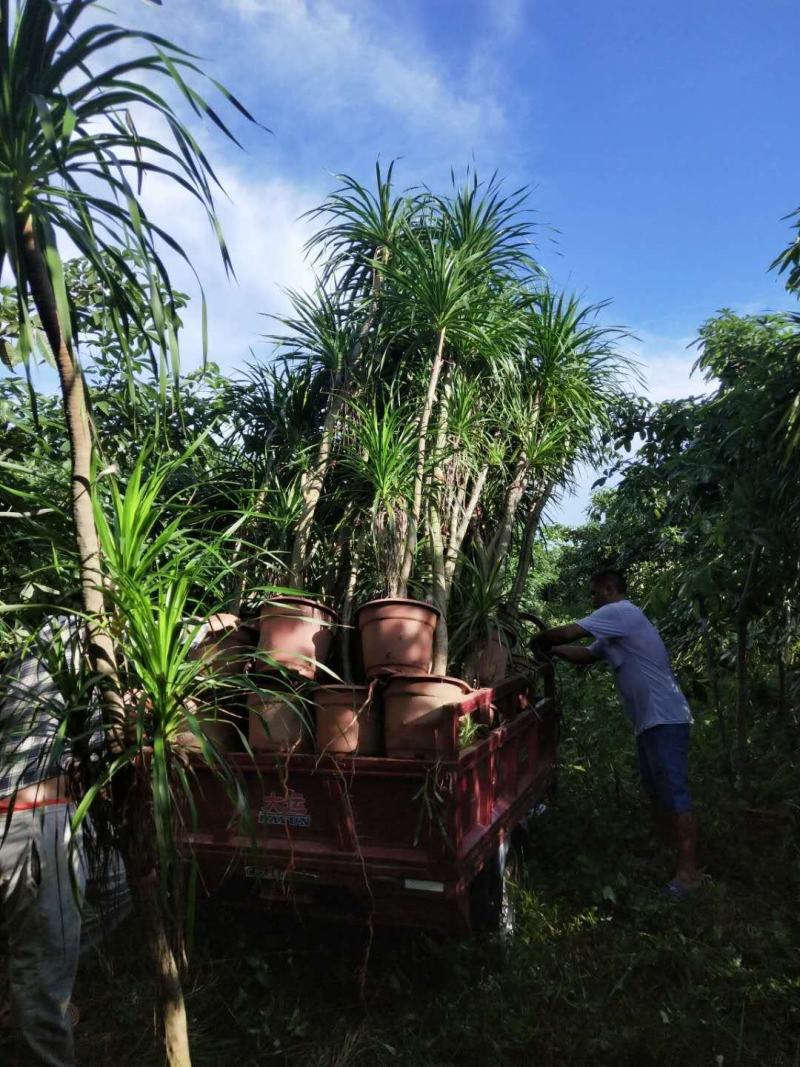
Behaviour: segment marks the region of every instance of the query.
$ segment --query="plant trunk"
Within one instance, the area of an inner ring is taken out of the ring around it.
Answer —
[[[418,538],[418,527],[421,514],[427,444],[427,434],[431,416],[444,363],[445,332],[443,328],[439,333],[427,391],[418,426],[418,447],[412,504],[406,536],[399,588],[401,596],[406,596]]]
[[[448,548],[443,537],[442,512],[449,506],[451,527],[458,517],[455,513],[459,493],[456,486],[448,487],[443,464],[443,456],[446,447],[451,389],[451,382],[446,378],[443,383],[441,404],[438,413],[434,448],[435,466],[432,477],[432,490],[428,516],[431,542],[431,598],[440,613],[435,632],[432,670],[433,674],[446,675],[449,656],[449,637],[447,620],[449,601],[449,592],[447,582],[447,562]]]
[[[778,653],[777,662],[778,684],[778,693],[777,712],[780,719],[785,718],[786,706],[786,668],[783,649],[782,647]]]
[[[247,587],[247,577],[244,566],[244,552],[245,540],[244,535],[247,523],[240,529],[240,535],[235,544],[232,553],[234,566],[239,565],[239,572],[236,578],[236,585],[231,599],[230,610],[233,614],[239,616]],[[258,491],[254,505],[254,511],[257,516],[263,506],[267,492],[266,484]]]
[[[287,583],[301,591],[305,585],[305,568],[308,545],[317,507],[322,491],[328,468],[333,438],[346,397],[343,388],[343,375],[337,375],[332,385],[330,400],[323,427],[316,459],[313,467],[304,474],[301,484],[301,490],[303,497],[303,508],[295,531]]]
[[[499,525],[488,547],[489,563],[493,567],[500,563],[507,553],[511,542],[516,515],[527,485],[529,473],[529,464],[524,453],[518,460],[514,475],[505,497],[503,512]]]
[[[445,564],[446,568],[446,585],[448,600],[454,584],[460,552],[481,497],[488,475],[489,469],[487,465],[479,473],[473,484],[472,490],[460,516],[453,516]]]
[[[729,782],[733,783],[734,778],[727,726],[722,705],[717,658],[710,632],[704,597],[698,596],[697,601],[700,624],[706,658],[707,678],[713,701],[720,742],[723,754],[723,768]]]
[[[138,912],[142,918],[144,938],[150,957],[156,981],[157,1012],[162,1026],[168,1067],[191,1067],[186,1012],[178,965],[168,934],[164,917],[165,911],[160,893],[155,850],[156,834],[153,801],[153,785],[145,761],[137,760],[136,764],[128,767],[115,780],[116,785],[123,784],[124,797],[115,797],[120,828],[120,845]]]
[[[541,517],[555,486],[551,483],[540,486],[541,490],[538,498],[531,508],[527,517],[524,529],[517,570],[512,590],[509,599],[509,605],[513,608],[518,608],[524,593],[532,561],[534,540],[540,524]]]
[[[377,313],[377,303],[380,290],[380,273],[373,269],[370,310],[349,355],[347,363],[334,377],[331,387],[330,397],[315,464],[304,476],[301,485],[304,503],[302,512],[295,532],[289,570],[289,584],[301,590],[305,587],[305,569],[309,538],[329,467],[331,448],[336,427],[348,396],[345,388],[348,376],[357,366],[367,338],[373,326]],[[380,258],[381,249],[375,253]]]
[[[446,675],[449,655],[449,638],[447,620],[448,599],[445,569],[445,547],[442,531],[441,519],[437,505],[432,502],[429,509],[429,519],[432,565],[432,602],[440,611],[435,633],[432,671],[433,675]]]
[[[742,787],[746,793],[749,783],[749,765],[747,745],[748,737],[749,678],[748,671],[748,641],[752,587],[757,566],[762,550],[761,545],[754,545],[752,550],[736,616],[736,760],[737,770]]]
[[[157,983],[157,996],[163,1031],[167,1064],[171,1067],[191,1067],[186,1010],[177,962],[166,932],[156,876],[154,872],[136,886],[136,894]]]
[[[30,216],[23,226],[21,238],[31,295],[56,363],[60,384],[71,453],[71,496],[82,596],[89,627],[88,656],[93,673],[99,680],[107,742],[112,752],[119,753],[125,746],[125,713],[119,687],[114,644],[106,628],[100,552],[91,496],[92,439],[82,376],[61,326],[54,292],[34,229],[33,220]]]
[[[352,628],[353,608],[358,572],[358,554],[351,541],[348,578],[342,603],[341,626],[340,630],[341,636],[342,673],[343,682],[352,683],[354,678],[352,659]]]
[[[71,454],[71,495],[84,607],[89,620],[89,659],[93,672],[99,678],[107,744],[113,755],[125,748],[126,718],[118,681],[114,643],[106,628],[100,551],[91,495],[92,438],[82,376],[61,326],[54,292],[36,236],[32,218],[28,218],[21,234],[26,267],[31,294],[54,357],[59,376]],[[152,867],[139,885],[143,919],[147,930],[147,941],[158,970],[160,1004],[170,1067],[190,1067],[186,1018],[177,966],[167,940]],[[135,839],[145,840],[144,818],[134,806]],[[130,854],[125,857],[135,871],[136,857]]]

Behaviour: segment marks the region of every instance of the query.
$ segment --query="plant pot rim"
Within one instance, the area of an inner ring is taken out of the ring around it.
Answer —
[[[358,607],[353,615],[357,616],[364,608],[380,605],[401,604],[410,604],[424,607],[430,610],[436,614],[437,618],[441,615],[440,609],[430,602],[408,597],[387,597],[383,598],[376,598],[366,602]]]
[[[305,604],[313,607],[320,611],[325,613],[332,617],[335,621],[339,622],[339,616],[337,612],[322,601],[314,598],[301,595],[293,595],[287,594],[268,598],[258,606],[259,618],[253,621],[253,625],[260,627],[260,613],[267,604]]]
[[[368,692],[371,686],[354,683],[353,684],[345,683],[332,683],[330,684],[322,684],[315,686],[314,692],[321,691],[331,692],[332,691],[347,691],[362,690]]]
[[[395,681],[399,681],[407,683],[420,682],[430,682],[455,685],[461,688],[464,693],[471,693],[477,691],[462,679],[451,676],[444,676],[431,674],[411,673],[402,673],[398,672],[390,675],[387,680],[389,684]]]

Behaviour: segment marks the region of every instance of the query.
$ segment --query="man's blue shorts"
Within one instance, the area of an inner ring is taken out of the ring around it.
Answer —
[[[652,727],[642,732],[637,738],[637,753],[640,776],[644,788],[654,803],[663,811],[677,813],[693,810],[692,799],[688,784],[688,752],[691,726],[687,724],[665,724]]]

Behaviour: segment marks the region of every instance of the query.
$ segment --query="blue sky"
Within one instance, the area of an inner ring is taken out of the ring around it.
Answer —
[[[301,250],[309,229],[296,217],[323,197],[340,171],[368,180],[376,159],[397,159],[400,182],[445,185],[451,166],[504,174],[510,186],[529,184],[540,225],[539,255],[556,282],[593,300],[612,299],[605,319],[627,326],[640,338],[628,347],[643,363],[651,395],[658,399],[700,390],[702,383],[688,381],[693,355],[685,350],[701,321],[723,305],[746,311],[792,306],[768,264],[791,235],[784,216],[800,204],[800,145],[796,124],[796,46],[800,36],[800,4],[795,0],[671,0],[670,4],[648,0],[500,0],[477,2],[394,0],[166,0],[160,9],[117,0],[118,18],[157,30],[203,55],[205,68],[235,91],[273,132],[269,135],[235,122],[248,150],[242,154],[210,129],[199,131],[232,200],[221,209],[240,282],[228,286],[203,223],[174,191],[155,186],[148,196],[149,209],[185,242],[209,290],[212,357],[231,369],[249,358],[248,348],[267,327],[261,313],[282,309],[282,286],[302,287],[311,281]],[[198,327],[188,324],[185,362],[193,363]],[[576,516],[586,499],[583,491],[563,513]]]

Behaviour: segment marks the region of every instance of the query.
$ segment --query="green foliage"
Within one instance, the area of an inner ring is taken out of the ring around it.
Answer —
[[[126,351],[133,335],[150,338],[154,333],[160,355],[159,376],[164,381],[167,357],[171,359],[173,377],[177,375],[177,302],[161,254],[162,245],[186,258],[179,244],[147,214],[139,197],[144,178],[155,174],[177,184],[204,207],[227,268],[232,268],[213,205],[212,185],[217,180],[206,156],[169,101],[158,91],[159,82],[175,89],[196,115],[207,117],[228,136],[232,136],[216,112],[186,80],[186,76],[206,77],[189,53],[158,36],[101,22],[87,23],[86,16],[96,5],[95,0],[73,0],[57,7],[46,0],[4,0],[0,6],[0,266],[7,259],[15,280],[20,351],[25,358],[36,349],[27,296],[38,284],[32,277],[24,230],[27,225],[45,256],[47,273],[54,292],[61,332],[70,341],[75,323],[75,302],[57,245],[57,234],[70,239],[90,265],[105,293],[115,335]],[[142,313],[137,263],[146,267],[150,331]],[[212,83],[241,114],[252,119],[246,109],[217,82]],[[133,116],[155,123],[159,134],[140,133]],[[131,57],[108,64],[111,46],[123,46]]]
[[[744,316],[723,312],[700,328],[698,366],[717,388],[706,397],[631,408],[614,430],[618,447],[639,435],[639,449],[608,472],[622,475],[617,487],[596,493],[589,523],[560,537],[558,564],[561,580],[556,610],[569,614],[592,572],[612,564],[627,572],[632,597],[642,604],[662,631],[691,694],[705,695],[714,707],[723,740],[735,705],[736,755],[740,776],[759,753],[750,740],[755,725],[751,705],[759,691],[776,705],[772,714],[781,719],[796,702],[797,615],[794,608],[800,580],[800,517],[796,489],[796,462],[791,450],[793,429],[786,416],[800,385],[800,336],[793,316]]]
[[[629,732],[608,679],[565,669],[561,672],[565,713],[559,793],[534,824],[532,846],[518,893],[518,935],[510,946],[485,937],[464,943],[377,931],[370,945],[364,1001],[358,996],[366,936],[346,925],[289,923],[207,908],[201,915],[188,986],[195,1059],[200,1065],[230,1062],[392,1067],[540,1063],[548,1067],[588,1063],[618,1067],[724,1064],[793,1066],[798,1048],[797,892],[800,887],[800,845],[796,821],[761,819],[727,802],[719,777],[716,733],[701,714],[693,748],[693,785],[701,819],[701,859],[709,878],[698,897],[682,905],[660,900],[657,887],[670,875],[669,857],[659,853],[648,832],[648,813],[640,798]],[[78,1051],[85,1058],[148,1066],[160,1062],[152,1043],[135,932],[122,929],[114,940],[114,954],[127,962],[110,986],[92,961],[79,974],[76,996],[97,1006],[77,1031]],[[762,801],[787,738],[767,739],[757,790]],[[131,1049],[130,1033],[143,1035]]]

